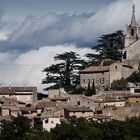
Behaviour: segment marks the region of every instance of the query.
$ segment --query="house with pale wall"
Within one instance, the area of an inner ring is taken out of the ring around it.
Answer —
[[[103,107],[113,106],[116,107],[124,107],[125,105],[125,99],[118,99],[115,97],[105,97],[105,99],[101,102],[99,103],[102,104]]]
[[[80,117],[84,117],[85,118],[93,116],[93,111],[91,109],[84,107],[68,107],[64,108],[64,116],[66,119],[73,116]]]
[[[34,104],[37,100],[37,87],[0,87],[0,97],[13,97],[20,101],[25,102],[27,104]]]
[[[62,124],[61,123],[61,119],[57,117],[48,117],[50,118],[45,117],[47,118],[42,118],[42,124],[44,129],[50,132],[50,130],[56,127],[56,125]]]

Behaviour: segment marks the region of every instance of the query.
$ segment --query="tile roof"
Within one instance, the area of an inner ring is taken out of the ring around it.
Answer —
[[[130,95],[123,97],[125,98],[140,98],[140,94],[132,94]]]
[[[16,99],[17,98],[11,97],[2,97],[1,96],[0,101],[5,103],[8,102],[20,104],[27,104],[23,102]]]
[[[93,118],[98,119],[111,119],[112,116],[109,116],[101,114],[95,114],[94,113]]]
[[[49,99],[52,101],[67,101],[68,99],[68,97],[58,96],[54,96],[56,97]]]
[[[0,114],[0,122],[4,120],[9,121],[11,121],[11,118],[8,116],[1,116]]]
[[[87,68],[80,71],[80,73],[93,73],[96,72],[94,73],[99,72],[108,72],[109,70],[109,66],[91,66]]]
[[[54,102],[48,101],[42,100],[44,101],[40,101],[36,104],[36,108],[40,108],[49,107],[55,107],[56,105],[56,103]]]
[[[22,94],[26,94],[23,92],[31,92],[31,93],[37,90],[37,88],[35,87],[0,87],[0,94],[15,94],[19,92],[21,93],[22,91]]]
[[[28,112],[31,111],[32,112],[36,112],[36,109],[32,107],[20,107],[18,108],[22,111]]]
[[[9,110],[9,109],[13,111],[20,111],[20,110],[17,106],[13,105],[1,105],[0,108],[3,109]]]
[[[63,108],[66,110],[70,112],[94,112],[92,110],[88,108],[83,106],[84,107],[69,107]]]

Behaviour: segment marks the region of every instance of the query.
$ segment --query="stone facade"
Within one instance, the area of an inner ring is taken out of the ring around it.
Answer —
[[[119,63],[114,63],[109,66],[100,66],[96,67],[92,66],[88,68],[81,71],[80,74],[80,81],[81,87],[87,88],[89,83],[90,83],[91,86],[94,79],[94,83],[97,90],[97,92],[107,88],[110,88],[111,87],[111,83],[115,80],[120,80],[121,78],[125,78],[124,79],[131,75],[134,71],[133,67],[129,65],[128,65],[118,62]]]
[[[129,26],[127,26],[127,33],[125,37],[125,46],[123,50],[123,54],[122,61],[120,62],[115,62],[109,66],[101,66],[95,67],[93,66],[85,69],[80,72],[80,81],[81,87],[87,88],[89,83],[92,84],[92,83],[94,79],[95,86],[97,91],[99,91],[103,90],[107,87],[109,88],[111,87],[111,83],[116,80],[120,80],[122,78],[126,79],[128,77],[135,71],[138,71],[140,62],[140,28],[136,22],[135,13],[135,8],[133,5],[133,10],[132,15],[131,22]]]
[[[116,80],[118,80],[122,78],[126,79],[128,77],[134,72],[134,70],[132,66],[121,63],[112,63],[114,64],[110,65],[110,86],[111,88],[111,83]]]
[[[74,116],[79,117],[84,117],[84,118],[88,117],[92,117],[93,115],[93,111],[91,109],[84,107],[66,107],[68,108],[64,108],[64,117],[67,118]]]
[[[13,97],[20,101],[25,102],[27,104],[34,104],[37,100],[37,87],[0,87],[0,97]]]
[[[87,88],[89,83],[90,83],[90,85],[91,87],[94,79],[95,88],[96,87],[98,89],[102,89],[104,86],[104,88],[109,86],[110,83],[109,78],[110,73],[109,72],[109,67],[107,66],[100,66],[96,67],[92,66],[88,68],[81,71],[80,74],[80,81],[81,87]]]
[[[124,63],[128,63],[132,65],[139,63],[140,63],[140,28],[136,21],[135,14],[135,8],[133,5],[133,10],[132,15],[131,22],[129,26],[127,26],[127,32],[125,38],[125,47],[123,51],[123,61]]]

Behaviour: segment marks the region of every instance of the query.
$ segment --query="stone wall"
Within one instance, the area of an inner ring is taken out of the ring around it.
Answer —
[[[83,74],[85,73],[80,74],[80,83],[81,87],[87,88],[88,86],[88,84],[89,82],[91,87],[94,79],[95,88],[96,87],[98,89],[105,87],[108,87],[110,82],[109,81],[109,72],[99,72],[95,73],[87,73]]]
[[[136,59],[138,59],[134,57],[139,54],[140,54],[140,40],[139,40],[137,41],[131,45],[125,48],[123,51],[124,53],[126,50],[126,59],[131,60],[135,58]],[[140,59],[140,58],[139,57],[139,59]]]
[[[95,109],[98,105],[98,103],[95,103],[93,97],[88,97],[81,95],[69,95],[71,103],[74,105],[77,105],[78,102],[80,102],[80,105],[78,106],[84,106],[91,109],[91,110],[95,111]]]

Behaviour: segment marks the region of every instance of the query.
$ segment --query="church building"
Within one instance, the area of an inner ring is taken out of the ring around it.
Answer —
[[[125,47],[123,51],[123,61],[124,63],[128,63],[132,65],[139,64],[140,60],[140,27],[137,23],[135,15],[135,6],[133,6],[132,16],[131,18],[131,22],[129,26],[127,26],[127,32],[125,38]]]
[[[104,65],[98,66],[92,66],[80,71],[80,83],[81,87],[87,88],[89,84],[89,82],[91,86],[93,82],[93,80],[97,91],[100,91],[111,87],[111,83],[116,80],[120,80],[122,78],[126,79],[126,78],[130,76],[133,72],[138,70],[140,63],[140,28],[137,23],[136,21],[135,12],[135,6],[133,6],[131,21],[130,25],[128,26],[127,27],[127,32],[125,38],[125,43],[123,51],[122,61],[120,62],[116,62],[108,66],[102,66]]]

